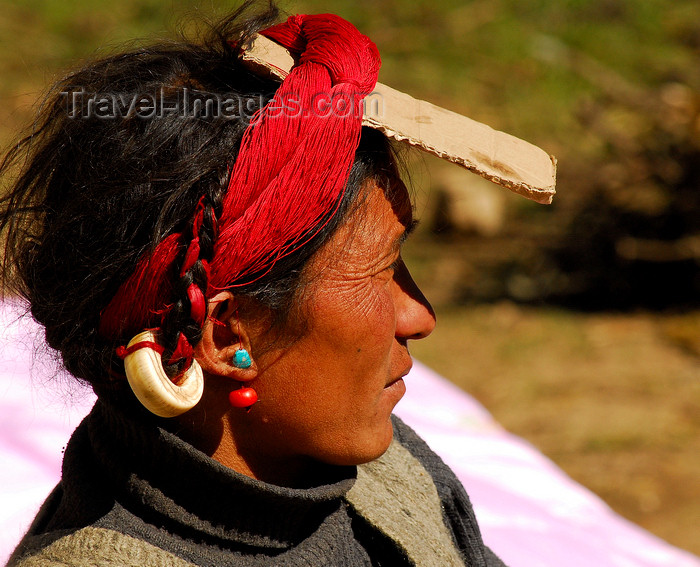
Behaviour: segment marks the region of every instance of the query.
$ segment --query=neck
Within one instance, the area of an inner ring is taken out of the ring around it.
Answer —
[[[323,476],[328,466],[303,456],[282,454],[278,451],[266,451],[265,444],[257,441],[255,416],[247,413],[245,409],[232,409],[227,400],[226,392],[216,392],[210,382],[205,392],[205,399],[193,409],[172,422],[169,428],[176,435],[223,465],[243,475],[271,484],[293,488],[307,488],[314,485]]]
[[[71,507],[65,521],[75,522],[72,506],[89,508],[91,515],[97,508],[109,510],[117,493],[126,510],[140,517],[147,517],[177,533],[197,534],[217,548],[232,544],[268,549],[276,554],[308,539],[312,532],[342,504],[342,500],[355,482],[355,467],[329,467],[324,480],[305,490],[283,487],[250,478],[206,456],[186,441],[163,429],[166,420],[170,429],[177,427],[175,420],[141,419],[99,400],[92,412],[76,431],[66,451],[64,463],[64,488],[70,495]]]

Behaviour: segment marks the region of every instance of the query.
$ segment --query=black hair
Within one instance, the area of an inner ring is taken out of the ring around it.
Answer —
[[[115,395],[124,389],[123,369],[114,349],[132,337],[107,340],[98,333],[101,313],[142,256],[170,234],[187,230],[200,199],[206,207],[200,234],[200,260],[180,278],[181,257],[172,277],[177,280],[174,304],[163,323],[161,341],[171,351],[181,331],[194,346],[202,338],[199,326],[192,321],[186,291],[192,281],[206,289],[205,274],[201,261],[211,258],[221,200],[245,130],[254,112],[272,98],[279,83],[247,71],[238,60],[238,46],[247,43],[255,32],[276,22],[279,16],[273,2],[251,14],[252,2],[246,2],[241,8],[211,28],[202,40],[163,41],[98,59],[69,74],[52,87],[41,105],[33,129],[9,151],[0,165],[0,174],[9,176],[16,167],[19,173],[0,202],[0,232],[5,238],[2,278],[4,292],[19,295],[28,301],[33,318],[44,326],[47,344],[60,353],[64,367],[74,376],[90,383],[98,395]],[[269,273],[234,293],[251,297],[276,315],[277,324],[285,320],[303,280],[304,265],[342,223],[367,178],[387,179],[395,173],[392,154],[385,136],[365,128],[338,212],[318,225],[322,227],[306,245],[279,261]]]

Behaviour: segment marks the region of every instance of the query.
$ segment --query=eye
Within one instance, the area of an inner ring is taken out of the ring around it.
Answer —
[[[378,266],[374,276],[383,281],[390,281],[393,279],[396,269],[400,266],[401,262],[401,258],[399,255],[391,264],[383,266]]]
[[[394,262],[387,267],[386,270],[389,271],[389,270],[394,271],[398,268],[402,261],[402,257],[399,255]]]

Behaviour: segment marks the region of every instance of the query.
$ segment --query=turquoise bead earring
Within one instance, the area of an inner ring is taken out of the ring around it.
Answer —
[[[250,355],[246,349],[240,348],[234,354],[233,360],[233,364],[236,368],[245,369],[249,368],[252,363]]]

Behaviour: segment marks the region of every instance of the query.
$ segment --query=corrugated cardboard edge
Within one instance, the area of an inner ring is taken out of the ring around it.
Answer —
[[[365,99],[363,124],[381,131],[390,138],[407,143],[426,152],[461,166],[497,184],[538,203],[550,204],[555,193],[556,173],[556,159],[534,145],[466,117],[410,96],[378,82],[375,91]],[[242,61],[257,74],[262,72],[283,80],[296,62],[286,49],[263,36],[256,36],[242,54]]]

